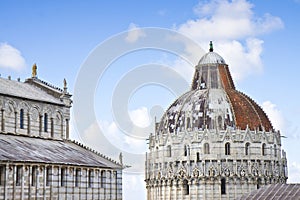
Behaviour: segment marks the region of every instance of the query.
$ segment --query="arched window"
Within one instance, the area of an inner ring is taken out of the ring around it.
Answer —
[[[274,156],[277,157],[277,147],[275,143],[274,146]]]
[[[205,89],[206,87],[207,73],[207,71],[204,71],[203,74],[202,78],[201,76],[200,89]]]
[[[226,180],[227,179],[223,178],[221,180],[221,194],[226,194]]]
[[[27,133],[30,134],[30,126],[31,128],[30,123],[30,115],[27,111]]]
[[[1,131],[4,131],[5,129],[5,120],[4,113],[4,109],[1,109]]]
[[[76,169],[75,174],[75,187],[78,187],[80,183],[80,179],[81,169]]]
[[[22,108],[20,111],[20,129],[24,129],[24,111]]]
[[[266,154],[266,144],[264,142],[262,145],[262,155],[265,156]]]
[[[50,166],[49,165],[46,169],[46,186],[49,186],[51,184],[52,178],[52,170]]]
[[[51,137],[54,137],[54,119],[52,118],[50,119],[51,127]]]
[[[168,145],[167,148],[167,157],[171,157],[172,156],[171,151],[171,145]]]
[[[48,130],[48,116],[46,112],[44,115],[44,132],[47,132]]]
[[[60,172],[61,171],[60,177],[61,175],[61,186],[65,186],[66,178],[66,169],[65,168],[61,168]]]
[[[106,183],[106,171],[101,171],[101,188],[104,188]]]
[[[6,166],[5,165],[1,165],[0,168],[0,186],[3,186],[6,182],[5,183],[6,179],[5,175],[6,173]]]
[[[39,115],[39,132],[41,135],[42,129],[42,125],[43,121],[41,120],[43,120],[43,116],[41,115]]]
[[[228,141],[225,145],[225,155],[230,155],[230,144]]]
[[[200,153],[198,151],[196,155],[198,157],[196,158],[198,163],[200,160]]]
[[[31,181],[31,186],[35,186],[37,181],[37,166],[33,166],[32,168]]]
[[[189,195],[189,185],[187,180],[184,180],[183,183],[183,195]]]
[[[14,112],[14,118],[15,116],[14,124],[14,128],[17,129],[17,112]]]
[[[219,129],[223,129],[222,117],[220,116],[218,116],[218,127]]]
[[[216,68],[211,68],[210,71],[210,80],[211,88],[218,88],[218,73]]]
[[[90,170],[88,172],[88,187],[92,187],[93,185],[93,172],[94,171]]]
[[[245,145],[245,155],[249,155],[250,145],[251,144],[247,142]]]
[[[16,182],[15,180],[16,186],[20,186],[22,182],[22,166],[17,166],[16,173],[16,177],[15,175],[16,178]]]
[[[66,131],[65,129],[66,135],[65,136],[68,140],[69,138],[69,119],[67,119],[65,120],[66,124]]]
[[[112,174],[110,170],[108,171],[107,172],[107,177],[106,175],[107,180],[106,183],[107,181],[108,187],[111,187]]]
[[[261,181],[261,179],[259,177],[257,180],[257,189],[260,189]]]
[[[273,146],[270,146],[270,150],[269,155],[273,155]]]
[[[190,127],[190,118],[188,116],[187,120],[187,124],[186,128],[189,129]]]
[[[184,147],[184,156],[186,156],[190,155],[189,148],[188,144],[187,146],[186,144]]]
[[[209,145],[210,144],[206,143],[204,145],[204,154],[210,154],[210,150]]]

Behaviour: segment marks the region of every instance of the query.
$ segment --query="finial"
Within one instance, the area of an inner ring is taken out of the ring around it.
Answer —
[[[32,78],[36,78],[37,76],[37,66],[35,62],[32,67]]]
[[[65,78],[64,78],[63,82],[64,86],[64,92],[67,92],[67,82]]]
[[[213,52],[213,44],[211,40],[210,43],[210,47],[209,51],[212,52]]]
[[[123,156],[122,152],[120,152],[119,157],[119,161],[122,166],[123,164]]]

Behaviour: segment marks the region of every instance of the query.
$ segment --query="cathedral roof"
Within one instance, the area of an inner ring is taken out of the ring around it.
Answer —
[[[22,98],[39,101],[47,102],[57,104],[63,104],[61,100],[55,96],[52,95],[48,93],[44,90],[39,87],[32,84],[28,82],[21,82],[3,78],[0,78],[0,86],[1,84],[0,90],[0,94]],[[43,87],[47,87],[50,88],[50,86],[48,86],[44,83],[42,82],[38,79],[35,80],[30,82],[39,82],[45,86]],[[52,87],[56,92],[56,93],[60,92]]]
[[[246,194],[239,198],[241,200],[248,200],[267,199],[278,199],[282,200],[299,199],[300,195],[300,184],[274,184],[276,185],[271,185],[265,186],[257,190],[255,190],[247,194]]]
[[[241,92],[236,90],[228,67],[223,58],[218,54],[213,52],[212,42],[210,45],[210,51],[201,58],[198,65],[196,67],[191,90],[179,97],[168,109],[162,118],[157,131],[162,134],[167,132],[174,133],[182,131],[202,130],[206,128],[211,129],[217,129],[224,130],[229,127],[234,128],[239,128],[243,130],[247,128],[251,130],[261,130],[272,131],[273,129],[272,125],[266,114],[258,104],[248,96]]]
[[[86,147],[79,143],[68,140],[63,140],[47,139],[43,138],[9,134],[4,134],[0,133],[0,161],[11,162],[43,163],[69,165],[84,166],[106,168],[121,168],[122,166],[116,162]]]

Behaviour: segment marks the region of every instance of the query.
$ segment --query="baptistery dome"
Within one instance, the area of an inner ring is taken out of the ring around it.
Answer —
[[[245,130],[247,127],[252,130],[260,130],[264,129],[268,131],[273,129],[270,121],[265,113],[257,103],[248,96],[243,93],[236,90],[227,64],[225,64],[225,60],[218,54],[214,52],[211,43],[210,51],[201,58],[196,68],[191,90],[179,97],[168,109],[163,116],[159,126],[158,133],[176,133],[179,131],[183,131],[202,130],[206,128],[211,129],[216,129],[225,130],[228,128],[239,128]]]
[[[191,200],[238,199],[244,194],[269,184],[286,183],[287,177],[287,165],[286,154],[281,148],[281,133],[274,130],[270,121],[260,106],[248,96],[236,90],[227,64],[221,56],[213,51],[213,47],[211,42],[209,52],[202,57],[196,67],[191,89],[174,101],[164,114],[160,122],[156,125],[155,132],[149,135],[149,150],[146,154],[145,171],[145,179],[147,191],[147,200],[154,200],[158,199]]]

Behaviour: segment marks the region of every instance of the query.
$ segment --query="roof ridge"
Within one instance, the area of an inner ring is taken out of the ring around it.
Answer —
[[[5,135],[7,135],[19,137],[31,138],[36,139],[50,140],[57,141],[63,141],[63,139],[57,138],[48,137],[44,137],[39,135],[31,135],[16,133],[10,132],[0,131],[0,134]]]
[[[105,155],[97,151],[96,150],[89,147],[84,144],[79,142],[79,141],[68,139],[65,140],[68,141],[80,146],[81,147],[101,157],[113,163],[122,167],[124,167],[123,164],[120,163]]]
[[[38,78],[34,78],[34,80],[43,84],[53,89],[57,90],[61,92],[63,92],[63,89],[59,88],[58,86],[54,86],[54,85],[47,82]]]

